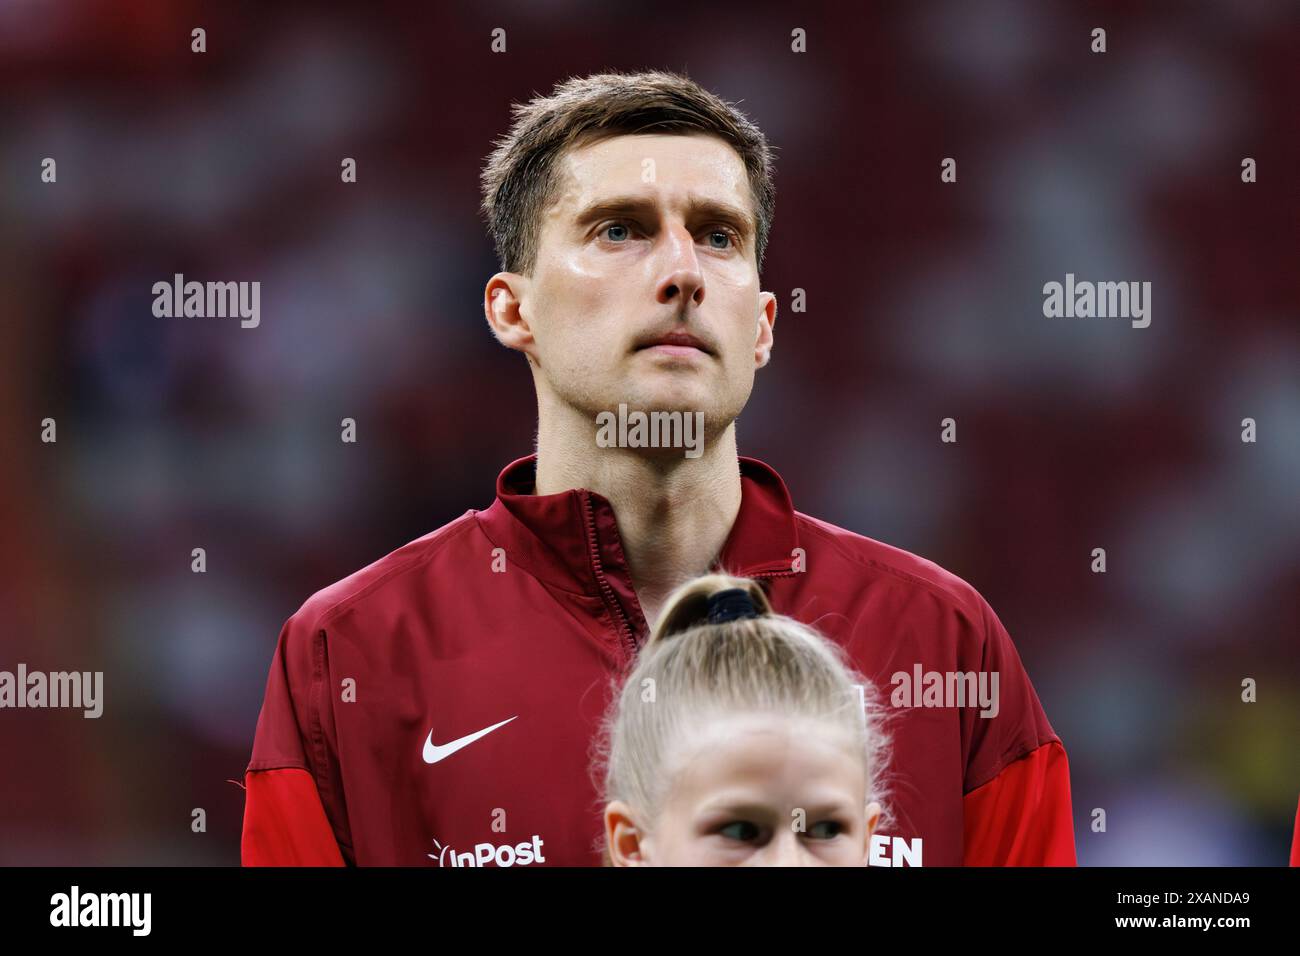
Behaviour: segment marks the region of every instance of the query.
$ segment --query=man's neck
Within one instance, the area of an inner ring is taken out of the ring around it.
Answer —
[[[705,442],[700,457],[687,459],[682,453],[659,457],[642,456],[637,449],[596,447],[589,429],[539,429],[535,494],[552,494],[575,488],[587,488],[610,500],[637,595],[649,627],[653,627],[667,594],[690,577],[707,572],[725,544],[742,502],[734,423],[714,440]]]

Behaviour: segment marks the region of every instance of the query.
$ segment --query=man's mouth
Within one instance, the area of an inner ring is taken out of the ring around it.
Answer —
[[[652,350],[662,354],[677,355],[689,355],[697,353],[712,355],[712,351],[698,338],[686,332],[674,331],[641,344],[636,350]]]

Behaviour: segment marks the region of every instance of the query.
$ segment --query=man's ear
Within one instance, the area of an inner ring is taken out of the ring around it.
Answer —
[[[633,819],[630,807],[621,801],[613,801],[605,808],[604,817],[607,849],[612,866],[621,867],[648,865],[645,854],[644,835]]]
[[[769,292],[761,292],[759,300],[760,306],[756,324],[755,361],[756,368],[762,368],[768,364],[774,341],[774,326],[777,313],[777,303],[775,295]]]
[[[504,346],[530,354],[535,342],[530,325],[523,311],[522,303],[528,290],[529,277],[514,273],[500,272],[490,278],[485,288],[484,299],[485,316],[496,339]]]

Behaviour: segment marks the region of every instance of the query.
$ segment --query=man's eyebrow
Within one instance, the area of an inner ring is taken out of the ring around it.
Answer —
[[[609,215],[645,213],[653,210],[656,205],[655,201],[646,197],[627,195],[598,200],[579,210],[574,219],[575,224],[583,226]],[[708,218],[727,221],[740,228],[748,236],[754,232],[753,218],[748,212],[728,202],[711,199],[695,198],[688,202],[688,214],[697,218]]]

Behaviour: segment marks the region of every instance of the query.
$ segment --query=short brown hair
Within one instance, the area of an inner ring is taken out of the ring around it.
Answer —
[[[552,95],[513,105],[514,120],[509,133],[497,140],[481,174],[482,206],[501,266],[505,271],[530,274],[536,263],[542,213],[553,200],[559,177],[559,160],[567,150],[620,135],[664,133],[717,135],[737,151],[747,170],[756,214],[755,249],[757,266],[761,268],[776,203],[772,179],[773,153],[761,131],[741,111],[685,76],[661,71],[630,73],[610,72],[569,79],[557,85]]]

